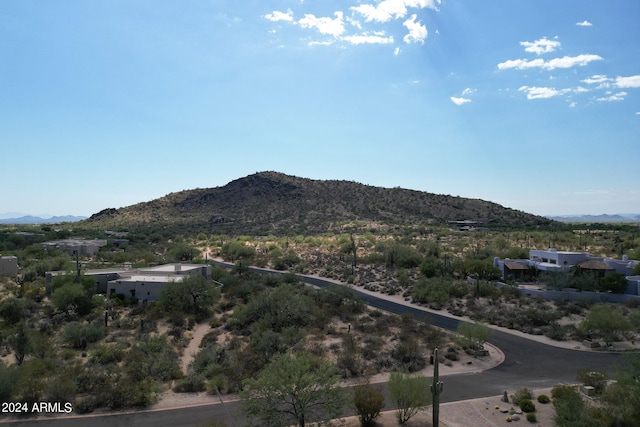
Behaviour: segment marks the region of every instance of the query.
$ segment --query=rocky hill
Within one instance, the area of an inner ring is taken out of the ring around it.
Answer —
[[[399,188],[384,188],[365,185],[350,181],[328,180],[314,180],[287,175],[275,172],[260,172],[231,182],[222,187],[188,190],[169,194],[161,198],[119,209],[105,209],[81,223],[86,226],[115,229],[151,226],[169,227],[189,231],[203,231],[209,233],[248,234],[272,234],[319,233],[334,229],[341,224],[354,220],[392,224],[429,224],[460,220],[479,220],[491,226],[525,227],[530,226],[547,226],[554,223],[549,219],[506,208],[494,203],[481,200],[441,195]]]

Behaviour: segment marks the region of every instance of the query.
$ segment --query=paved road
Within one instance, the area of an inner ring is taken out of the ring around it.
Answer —
[[[505,361],[500,365],[484,372],[452,375],[443,378],[445,388],[441,398],[442,403],[503,394],[505,390],[510,393],[523,386],[531,388],[547,388],[563,382],[573,382],[579,369],[586,368],[611,372],[619,359],[618,354],[587,352],[558,348],[499,331],[494,331],[490,342],[502,350],[505,355]],[[81,426],[102,427],[121,426],[162,427],[201,426],[214,420],[223,420],[230,426],[240,427],[246,425],[246,421],[239,411],[237,402],[230,402],[224,406],[215,404],[179,409],[139,412],[127,414],[71,418],[63,420],[44,420],[17,422],[7,424],[24,427],[70,427]],[[455,330],[460,321],[448,317],[430,313],[353,290],[369,305],[395,313],[411,313],[418,319],[443,328]],[[305,276],[304,281],[315,286],[324,287],[335,284],[322,279]],[[231,413],[230,421],[227,412]],[[345,414],[349,413],[345,407]]]

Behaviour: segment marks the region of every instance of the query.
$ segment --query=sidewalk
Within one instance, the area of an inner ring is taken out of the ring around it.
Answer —
[[[541,404],[534,400],[537,421],[533,423],[526,421],[526,414],[519,414],[510,415],[508,410],[518,408],[511,403],[501,402],[502,395],[456,402],[440,404],[440,427],[500,427],[510,425],[522,425],[544,427],[553,425],[554,410],[552,403]],[[432,407],[428,410],[415,416],[407,423],[407,427],[432,426]],[[398,427],[394,411],[385,411],[377,421],[377,427]],[[345,420],[345,427],[359,427],[358,417],[350,417]],[[550,395],[550,389],[534,390],[534,397],[543,394]],[[513,419],[515,415],[520,418],[519,422]],[[512,416],[512,422],[507,421],[508,416]]]

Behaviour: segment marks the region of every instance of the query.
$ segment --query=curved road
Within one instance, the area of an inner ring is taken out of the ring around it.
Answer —
[[[490,343],[501,349],[505,356],[505,361],[500,365],[492,369],[476,373],[459,374],[442,377],[444,384],[444,391],[441,396],[441,403],[502,394],[505,390],[511,392],[523,386],[531,388],[547,388],[565,382],[574,382],[578,370],[586,368],[612,373],[614,365],[620,360],[618,354],[577,351],[555,347],[517,336],[494,330]],[[0,424],[4,424],[25,427],[33,426],[42,427],[79,427],[89,425],[93,427],[122,426],[142,426],[146,427],[169,426],[201,426],[214,420],[223,420],[230,426],[238,427],[246,425],[246,420],[239,410],[237,402],[225,403],[224,407],[212,398],[212,404],[193,407],[153,411],[142,411],[118,414],[96,415],[59,419],[29,420],[10,422],[0,419]],[[398,314],[411,313],[415,318],[446,329],[455,330],[459,324],[458,320],[400,304],[354,290],[367,305]],[[314,277],[302,276],[305,283],[320,287],[334,286],[334,282]],[[283,274],[280,272],[251,268],[254,272],[271,274]],[[233,265],[226,263],[216,263],[227,268]],[[227,414],[231,414],[231,420]]]

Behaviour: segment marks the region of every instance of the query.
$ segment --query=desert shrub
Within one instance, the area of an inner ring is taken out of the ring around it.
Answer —
[[[537,418],[535,414],[533,413],[528,413],[526,416],[527,421],[532,422],[530,423],[535,423],[537,422]]]
[[[450,296],[450,290],[451,284],[449,280],[441,278],[429,279],[429,280],[422,278],[414,285],[412,295],[414,302],[421,303],[441,305],[448,301]]]
[[[289,253],[285,255],[277,258],[273,261],[274,265],[274,269],[279,270],[285,270],[296,265],[300,263],[301,259],[294,253]]]
[[[177,393],[187,393],[200,392],[205,391],[206,387],[206,378],[202,375],[191,372],[185,377],[181,380],[177,381],[172,390]]]
[[[387,267],[406,268],[414,268],[419,266],[423,259],[422,254],[416,251],[413,247],[401,244],[394,244],[385,250],[386,263]]]
[[[93,307],[92,305],[91,290],[93,286],[92,284],[86,285],[75,283],[66,283],[56,288],[51,297],[54,305],[59,311],[66,312],[83,316],[91,312]]]
[[[535,412],[535,404],[529,399],[524,399],[520,400],[519,405],[523,412],[528,413]]]
[[[596,394],[601,394],[606,387],[607,383],[607,376],[605,372],[599,371],[594,371],[586,368],[581,370],[577,374],[577,380],[587,386],[593,386]]]
[[[530,400],[533,399],[533,395],[532,391],[528,388],[527,387],[523,387],[519,389],[512,395],[511,396],[512,402],[517,405],[519,405],[522,400],[526,399]]]
[[[392,356],[397,362],[400,367],[409,372],[414,372],[418,371],[426,366],[426,360],[422,354],[419,344],[414,338],[406,338],[399,343],[392,351]]]
[[[87,343],[92,343],[104,338],[105,333],[104,326],[100,324],[85,324],[78,322],[70,322],[64,329],[62,333],[63,339],[66,343],[77,349],[81,349],[86,346]]]
[[[28,312],[26,300],[19,298],[14,297],[10,297],[3,301],[0,305],[0,318],[3,318],[7,324],[12,325],[16,324],[28,315]]]
[[[119,362],[123,360],[124,355],[124,351],[123,346],[119,345],[100,344],[95,347],[90,353],[89,362],[105,365]]]
[[[379,417],[381,411],[384,406],[384,399],[381,386],[374,386],[368,383],[354,386],[353,404],[359,419],[361,426],[366,427],[375,425],[375,419]]]
[[[556,413],[554,420],[555,426],[560,427],[588,426],[592,425],[589,417],[589,413],[580,393],[574,386],[566,385],[561,385],[553,388],[551,392],[553,403]]]
[[[221,254],[224,257],[233,261],[240,259],[244,259],[251,258],[255,254],[255,250],[253,247],[245,245],[245,243],[238,240],[229,242],[223,244],[221,250]]]
[[[142,382],[148,380],[152,380],[165,381],[181,377],[182,373],[178,361],[178,356],[168,343],[165,336],[152,336],[146,337],[138,342],[128,353],[125,359],[125,370],[134,381]]]
[[[550,323],[545,334],[550,339],[558,341],[562,341],[566,340],[566,336],[567,328],[554,321],[554,322]]]
[[[18,369],[14,366],[8,366],[0,359],[0,401],[5,402],[9,401],[11,395],[16,387],[19,377],[19,373]]]
[[[550,402],[550,398],[546,395],[544,394],[542,394],[537,397],[537,400],[539,403],[546,404]]]

